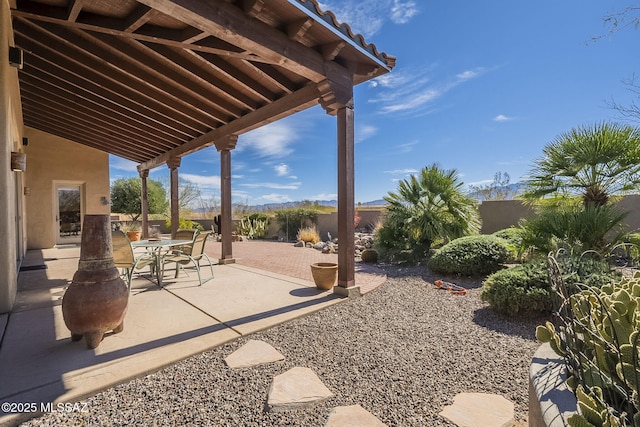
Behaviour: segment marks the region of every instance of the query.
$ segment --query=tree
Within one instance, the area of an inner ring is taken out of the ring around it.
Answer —
[[[505,200],[512,199],[518,190],[509,187],[510,177],[507,172],[495,172],[494,179],[491,184],[475,186],[473,185],[468,185],[472,195],[480,200]]]
[[[141,178],[116,179],[111,188],[111,211],[129,215],[132,221],[137,221],[142,213],[141,202]],[[148,206],[149,214],[161,214],[166,213],[169,205],[167,198],[166,192],[161,183],[151,179],[147,179],[148,201]]]
[[[626,125],[602,123],[597,125],[579,127],[559,136],[544,148],[542,157],[536,160],[524,194],[525,199],[535,200],[548,195],[565,196],[581,196],[584,206],[602,206],[607,204],[611,195],[635,190],[640,182],[640,129]]]
[[[412,175],[409,179],[401,181],[396,192],[391,192],[383,198],[388,204],[385,222],[376,237],[379,247],[394,259],[408,258],[415,260],[426,257],[435,241],[447,241],[477,232],[479,228],[480,221],[475,200],[462,192],[463,183],[459,181],[456,169],[444,170],[435,164],[422,169],[418,176]]]

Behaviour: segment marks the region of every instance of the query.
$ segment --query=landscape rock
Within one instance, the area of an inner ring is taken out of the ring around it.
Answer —
[[[255,340],[249,340],[247,343],[232,353],[224,359],[227,366],[234,369],[257,366],[282,360],[284,360],[285,357],[273,347],[269,344],[263,341]]]
[[[295,367],[284,373],[276,376],[273,380],[268,393],[267,405],[271,411],[282,411],[319,403],[333,396],[333,394],[322,382],[315,372],[309,368],[303,367]]]

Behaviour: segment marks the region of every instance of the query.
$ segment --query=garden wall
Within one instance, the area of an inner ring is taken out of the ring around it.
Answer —
[[[479,211],[482,221],[481,234],[490,234],[502,229],[517,225],[520,220],[531,216],[534,211],[520,200],[501,200],[499,201],[485,201],[479,205]],[[625,232],[640,229],[640,195],[627,195],[620,200],[619,205],[622,210],[630,212],[625,221]],[[333,237],[337,237],[337,212],[319,214],[317,228],[321,238],[327,241],[329,233]],[[357,228],[372,230],[384,215],[384,209],[357,210],[360,220]],[[278,222],[272,219],[269,224],[267,238],[274,238],[281,235]],[[214,220],[194,219],[193,221],[202,224],[205,230],[210,230]],[[169,233],[163,220],[150,221],[150,223],[159,227],[162,233]]]
[[[500,201],[485,201],[480,204],[479,210],[482,222],[481,234],[490,234],[502,229],[517,225],[520,219],[531,216],[533,213],[532,209],[519,200],[504,200]],[[621,198],[617,205],[624,211],[630,212],[625,221],[625,231],[632,231],[640,229],[640,195],[628,195]]]

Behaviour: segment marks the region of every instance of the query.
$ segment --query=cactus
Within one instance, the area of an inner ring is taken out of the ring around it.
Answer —
[[[361,254],[361,258],[362,262],[367,263],[377,263],[378,259],[378,252],[374,249],[364,249]]]
[[[572,377],[568,380],[569,386],[576,391],[581,414],[573,416],[570,420],[570,425],[574,427],[585,426],[640,426],[640,401],[639,395],[640,368],[640,272],[632,278],[624,278],[617,284],[604,285],[601,289],[588,288],[569,297],[572,316],[572,331],[563,326],[557,329],[549,322],[536,328],[536,338],[542,342],[549,342],[551,347],[557,354],[570,360],[569,374],[578,374],[576,367],[580,367],[580,380],[582,384],[576,386],[578,378]],[[627,405],[619,406],[626,396]],[[621,414],[617,415],[613,408],[618,408]],[[626,415],[625,410],[633,413]]]
[[[243,218],[238,223],[236,227],[236,233],[240,235],[245,236],[250,239],[259,238],[265,238],[267,231],[267,220]]]

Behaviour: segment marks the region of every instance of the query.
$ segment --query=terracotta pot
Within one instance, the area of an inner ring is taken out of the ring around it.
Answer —
[[[81,252],[77,270],[70,285],[64,295],[62,303],[62,310],[65,323],[72,335],[72,341],[78,341],[84,337],[88,348],[92,349],[97,347],[102,340],[105,332],[112,331],[116,333],[122,332],[124,325],[124,318],[128,304],[129,290],[114,263],[112,251],[112,245],[110,219],[109,215],[85,215],[82,229],[81,244]]]
[[[338,271],[338,263],[319,262],[321,263],[317,263],[311,264],[311,269],[313,278],[317,288],[324,290],[328,290],[332,288],[335,284],[337,279]]]
[[[130,241],[139,241],[141,238],[141,231],[127,231],[126,233]]]

